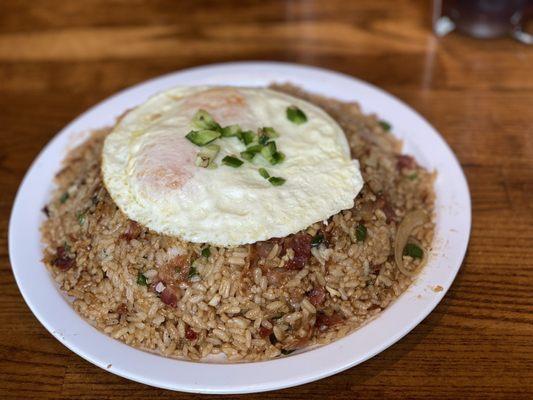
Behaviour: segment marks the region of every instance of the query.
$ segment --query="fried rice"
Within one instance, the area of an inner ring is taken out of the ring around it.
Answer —
[[[401,143],[389,131],[389,126],[373,115],[364,115],[356,103],[347,103],[307,93],[291,85],[273,85],[274,89],[302,98],[324,109],[339,123],[346,133],[353,157],[359,160],[365,184],[352,209],[345,210],[294,235],[249,245],[226,248],[191,243],[156,233],[128,219],[114,203],[103,184],[100,169],[103,142],[110,129],[94,132],[86,142],[69,152],[56,179],[56,187],[49,202],[43,210],[47,216],[41,228],[44,245],[44,262],[59,286],[72,300],[73,308],[91,324],[112,337],[135,347],[167,356],[198,361],[222,353],[231,361],[253,361],[276,358],[313,345],[325,344],[345,336],[378,314],[407,289],[430,252],[434,229],[432,220],[434,204],[433,180],[436,174],[420,167],[412,157],[401,154]],[[409,241],[424,251],[424,257],[400,254],[400,266],[394,250],[399,228],[407,215],[414,212],[423,213],[428,218],[409,232]]]

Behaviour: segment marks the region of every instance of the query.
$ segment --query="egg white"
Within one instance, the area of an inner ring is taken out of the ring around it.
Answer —
[[[176,236],[188,241],[223,246],[233,246],[290,235],[352,206],[363,184],[357,160],[351,160],[348,143],[340,126],[323,110],[303,100],[265,88],[177,87],[154,96],[143,104],[127,113],[117,124],[105,141],[102,162],[103,179],[106,187],[118,207],[130,218],[159,233]],[[286,155],[285,162],[272,166],[260,156],[236,169],[221,164],[220,160],[227,155],[238,155],[246,148],[237,138],[221,138],[216,141],[222,148],[215,161],[219,165],[215,170],[194,166],[195,155],[202,149],[183,138],[192,128],[191,117],[207,100],[207,109],[216,116],[216,105],[208,98],[218,96],[218,91],[223,94],[227,91],[244,102],[237,101],[216,118],[222,125],[239,124],[245,129],[257,130],[262,127],[272,127],[281,134],[276,140],[278,149]],[[286,108],[293,105],[299,107],[307,116],[307,122],[298,126],[286,118]],[[286,182],[281,186],[273,186],[258,174],[258,167],[265,167],[271,175],[285,178]]]

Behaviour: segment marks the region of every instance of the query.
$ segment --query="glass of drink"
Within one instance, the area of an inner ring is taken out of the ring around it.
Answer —
[[[528,33],[524,27],[533,14],[533,0],[433,0],[433,29],[436,35],[443,36],[454,30],[470,36],[482,39],[495,38],[510,35],[525,44],[533,44],[533,35]]]

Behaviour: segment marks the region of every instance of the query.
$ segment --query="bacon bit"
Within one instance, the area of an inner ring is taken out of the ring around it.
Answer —
[[[303,290],[304,289],[302,289],[298,287],[294,287],[289,289],[289,303],[294,306],[296,306],[300,304],[303,299],[305,294]]]
[[[177,271],[178,275],[178,280],[183,281],[187,281],[190,266],[189,265],[189,259],[188,255],[179,255],[171,259],[167,263],[160,267],[158,272],[158,276],[165,284],[169,284],[175,280],[175,275]]]
[[[267,241],[261,241],[256,243],[250,247],[250,264],[252,267],[256,267],[260,259],[265,259],[269,255],[273,248],[275,244],[280,244],[280,239],[274,238]]]
[[[408,169],[411,170],[416,168],[417,164],[414,158],[408,155],[398,155],[397,158],[397,164],[396,166],[398,171],[400,171],[404,169]]]
[[[323,312],[318,312],[316,316],[315,326],[321,333],[327,330],[331,327],[338,324],[343,322],[343,318],[338,314],[334,312],[331,316],[329,316]]]
[[[294,251],[294,257],[286,263],[285,267],[290,270],[299,270],[303,268],[306,264],[311,256],[311,243],[312,239],[311,236],[305,233],[297,233],[286,238],[283,244],[283,254],[290,248]]]
[[[396,221],[397,217],[395,212],[388,201],[384,196],[379,196],[376,201],[376,207],[382,210],[386,217],[386,222],[389,223],[393,221]]]
[[[265,338],[269,336],[273,333],[272,329],[269,329],[263,326],[262,325],[259,329],[258,334],[259,332],[260,337]]]
[[[117,307],[116,312],[117,313],[122,316],[128,312],[128,309],[125,303],[122,303]]]
[[[173,289],[169,286],[168,286],[161,292],[160,297],[161,301],[165,304],[174,307],[176,307],[178,298],[176,294]]]
[[[307,296],[311,304],[315,306],[315,307],[320,305],[324,302],[326,297],[326,293],[323,287],[314,287],[313,289],[306,293]]]
[[[380,271],[383,265],[384,264],[380,264],[376,265],[372,264],[370,266],[370,271],[374,274],[379,274]]]
[[[187,340],[193,341],[197,339],[198,337],[198,333],[194,331],[191,327],[187,325],[185,329],[185,336]]]
[[[275,241],[260,241],[262,242],[257,242],[255,245],[256,254],[261,258],[265,258],[269,255],[273,248],[276,243]]]
[[[249,262],[251,267],[254,268],[256,267],[259,259],[259,257],[257,253],[256,246],[253,244],[249,246]]]
[[[50,217],[50,212],[48,206],[45,205],[42,209],[41,211],[47,216],[45,217]]]
[[[278,287],[282,285],[289,277],[289,271],[285,270],[281,268],[277,268],[273,269],[268,269],[265,275],[269,284],[270,285]]]
[[[56,253],[56,258],[53,260],[52,264],[57,267],[62,271],[66,271],[72,268],[75,264],[75,259],[68,256],[65,246],[61,246],[57,248]]]
[[[130,220],[125,232],[125,233],[121,235],[121,237],[128,241],[128,242],[139,237],[143,230],[142,226],[136,222],[131,220]]]
[[[157,276],[150,285],[151,290],[159,294],[162,302],[173,307],[176,307],[178,299],[181,298],[181,291],[179,287],[177,287],[176,276],[176,271],[178,272],[179,278],[177,279],[185,281],[189,270],[188,261],[188,255],[181,255],[173,258],[167,263],[160,267]],[[156,289],[160,289],[160,292]]]
[[[294,351],[300,348],[306,347],[314,332],[314,328],[312,325],[306,335],[302,338],[296,339],[292,341],[292,342],[285,345],[285,350]]]
[[[190,269],[190,264],[188,255],[179,255],[181,256],[176,256],[169,264],[174,270],[178,271],[179,275],[179,279],[184,281],[188,279],[188,277]]]

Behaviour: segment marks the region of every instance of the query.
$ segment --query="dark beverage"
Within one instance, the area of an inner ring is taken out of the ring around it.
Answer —
[[[533,4],[533,0],[434,0],[434,27],[437,34],[445,34],[454,29],[462,33],[478,38],[494,38],[514,34],[519,31],[523,34],[521,27]]]

